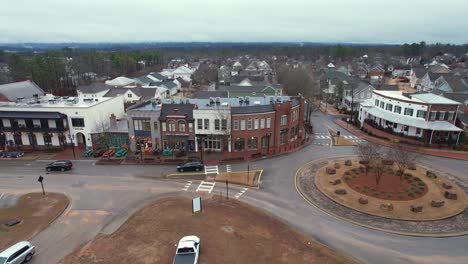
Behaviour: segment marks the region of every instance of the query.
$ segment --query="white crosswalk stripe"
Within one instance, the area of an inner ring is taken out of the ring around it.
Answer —
[[[244,194],[248,189],[249,188],[243,188],[234,196],[237,198],[238,198]]]
[[[226,164],[226,171],[228,172],[232,172],[231,167],[232,166],[228,164],[227,166]]]
[[[188,182],[184,185],[184,189],[183,187],[182,190],[187,191],[190,187],[192,185],[192,181],[186,181]]]
[[[196,192],[206,192],[211,193],[215,186],[216,182],[208,182],[202,181],[196,190]]]

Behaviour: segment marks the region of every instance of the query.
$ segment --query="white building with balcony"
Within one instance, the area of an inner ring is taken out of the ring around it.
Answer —
[[[111,114],[118,118],[125,116],[123,96],[108,98],[101,97],[97,98],[60,97],[56,96],[39,96],[31,99],[14,102],[0,102],[0,147],[4,148],[5,146],[21,148],[38,148],[50,146],[64,146],[72,143],[78,146],[93,146],[91,134],[103,132],[104,128],[109,126]]]
[[[430,93],[425,93],[407,94],[400,91],[388,91],[374,90],[371,99],[361,103],[359,111],[359,120],[362,126],[370,126],[386,132],[431,144],[436,142],[441,143],[446,143],[450,142],[458,144],[458,140],[462,129],[458,128],[455,124],[458,108],[461,103]]]

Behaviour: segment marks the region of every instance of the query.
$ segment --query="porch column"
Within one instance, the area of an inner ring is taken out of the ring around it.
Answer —
[[[457,141],[456,140],[456,145],[458,145],[459,141],[459,139],[461,132],[458,132]]]
[[[228,136],[228,152],[231,152],[231,138],[232,137]]]
[[[433,134],[434,130],[431,130],[431,135],[429,144],[433,144],[432,143]]]
[[[198,139],[195,135],[195,141],[194,139],[195,143],[195,152],[198,152]]]

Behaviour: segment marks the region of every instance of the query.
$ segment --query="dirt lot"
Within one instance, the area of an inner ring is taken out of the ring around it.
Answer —
[[[148,205],[136,213],[122,226],[114,233],[110,235],[100,235],[95,239],[62,260],[61,264],[78,263],[171,263],[175,252],[175,245],[180,238],[186,235],[198,235],[201,240],[201,254],[198,263],[257,263],[356,263],[352,260],[342,256],[321,245],[311,241],[287,226],[254,208],[234,200],[225,201],[216,195],[213,199],[203,200],[203,212],[192,216],[191,209],[191,200],[184,198],[167,198]]]
[[[237,172],[223,172],[218,174],[215,179],[217,181],[224,182],[227,180],[231,183],[239,184],[243,185],[252,186],[258,186],[258,176],[259,178],[262,172],[261,170],[252,170],[248,173],[247,171]]]
[[[40,193],[29,193],[20,197],[16,206],[7,208],[0,208],[0,251],[1,251],[15,243],[22,240],[27,240],[44,229],[66,209],[69,203],[69,199],[65,195],[57,193],[48,193],[44,196]],[[4,223],[13,218],[19,219],[23,221],[16,226],[10,227],[6,227]]]

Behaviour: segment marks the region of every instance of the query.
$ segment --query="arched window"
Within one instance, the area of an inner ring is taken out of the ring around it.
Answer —
[[[186,124],[185,121],[181,120],[179,121],[178,122],[179,132],[185,132],[186,128]]]
[[[168,122],[168,131],[171,132],[175,132],[176,128],[175,130],[175,121],[171,120],[169,121]]]

